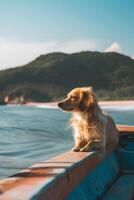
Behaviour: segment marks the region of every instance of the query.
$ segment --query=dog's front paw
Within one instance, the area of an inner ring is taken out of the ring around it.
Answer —
[[[88,148],[84,147],[80,149],[80,152],[85,152],[89,151]]]
[[[72,148],[72,151],[76,152],[80,151],[80,148],[75,146],[75,147]]]
[[[88,146],[84,146],[86,147],[82,147],[80,150],[80,152],[88,152],[93,150]]]
[[[88,152],[98,150],[94,147],[89,146],[85,146],[79,150],[81,151],[79,152]]]

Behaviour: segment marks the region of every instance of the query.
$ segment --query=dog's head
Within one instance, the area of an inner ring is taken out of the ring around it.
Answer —
[[[62,101],[58,103],[58,105],[62,110],[67,111],[74,111],[72,112],[79,111],[89,111],[94,104],[96,104],[96,99],[94,94],[93,91],[92,87],[83,87],[79,88],[76,88],[71,91],[68,93],[67,98]]]

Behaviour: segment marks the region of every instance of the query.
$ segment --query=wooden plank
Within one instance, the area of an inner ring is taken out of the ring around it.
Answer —
[[[134,126],[120,125],[116,125],[117,128],[120,133],[123,133],[121,132],[125,133],[124,132],[129,133],[127,132],[134,133]]]

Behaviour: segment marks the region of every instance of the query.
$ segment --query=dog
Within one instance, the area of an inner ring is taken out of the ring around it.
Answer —
[[[96,150],[105,150],[108,146],[116,147],[118,143],[118,132],[116,128],[115,124],[112,118],[107,114],[103,112],[98,104],[97,99],[93,91],[92,87],[80,87],[74,89],[68,93],[67,98],[62,101],[58,103],[58,107],[60,108],[64,111],[69,111],[73,113],[70,123],[74,130],[75,134],[74,136],[75,140],[75,145],[73,149],[72,150],[77,152],[79,151],[84,152]]]

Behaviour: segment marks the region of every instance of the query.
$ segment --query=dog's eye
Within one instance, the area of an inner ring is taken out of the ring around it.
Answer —
[[[76,96],[72,96],[70,97],[72,101],[73,100],[77,98]]]

